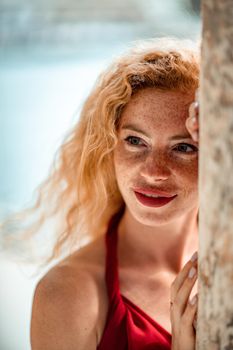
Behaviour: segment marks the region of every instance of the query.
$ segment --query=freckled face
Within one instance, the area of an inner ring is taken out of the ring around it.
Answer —
[[[170,222],[198,207],[198,144],[193,141],[185,126],[185,121],[188,116],[188,109],[190,104],[194,99],[194,93],[187,94],[171,91],[160,91],[154,88],[147,88],[137,92],[123,110],[118,130],[118,143],[114,151],[114,163],[117,182],[127,208],[135,219],[144,224],[151,226]],[[148,190],[160,190],[177,195],[172,201],[162,207],[153,207],[142,204],[136,197],[135,192],[137,188]]]

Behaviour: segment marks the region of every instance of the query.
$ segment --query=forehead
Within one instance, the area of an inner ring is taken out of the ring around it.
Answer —
[[[161,91],[155,88],[149,88],[138,91],[135,95],[134,94],[122,112],[120,125],[126,122],[140,122],[148,124],[154,123],[152,124],[156,126],[163,124],[167,124],[176,126],[185,121],[188,116],[188,111],[190,103],[194,100],[194,92],[188,93],[184,93],[176,91]]]

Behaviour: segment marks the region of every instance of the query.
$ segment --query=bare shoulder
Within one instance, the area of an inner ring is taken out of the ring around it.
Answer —
[[[105,321],[107,310],[107,298],[104,277],[105,253],[104,239],[101,237],[94,241],[62,261],[46,273],[36,286],[33,303],[31,325],[31,338],[32,350],[64,350],[85,349],[89,350],[96,349]]]

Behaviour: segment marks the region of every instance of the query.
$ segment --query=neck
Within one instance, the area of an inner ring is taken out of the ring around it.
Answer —
[[[126,208],[118,228],[119,246],[121,257],[121,264],[130,267],[137,266],[138,269],[154,269],[165,270],[174,273],[178,273],[186,262],[190,259],[192,255],[198,248],[198,225],[197,221],[198,209],[193,210],[172,222],[165,225],[155,226],[152,227],[144,225],[136,220]]]

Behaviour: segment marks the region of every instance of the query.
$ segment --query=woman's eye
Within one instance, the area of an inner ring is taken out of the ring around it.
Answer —
[[[135,146],[139,146],[143,145],[143,144],[142,140],[138,137],[134,136],[127,136],[129,137],[125,138],[125,141],[130,145]]]
[[[198,148],[193,145],[184,143],[182,143],[176,146],[178,147],[174,148],[179,151],[177,152],[187,153],[198,152]],[[187,148],[191,149],[191,151],[187,151]]]

